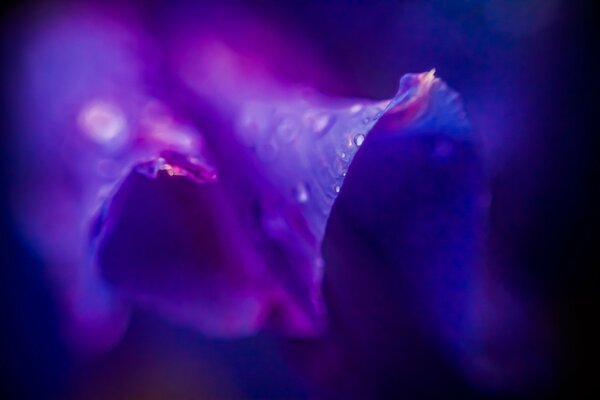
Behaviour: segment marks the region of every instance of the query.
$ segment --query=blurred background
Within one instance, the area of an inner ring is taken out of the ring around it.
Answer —
[[[508,265],[519,265],[508,272],[527,294],[530,287],[557,332],[552,344],[555,369],[551,379],[526,392],[477,390],[450,373],[437,399],[461,386],[472,398],[581,398],[592,389],[595,369],[586,365],[598,336],[592,325],[598,311],[594,309],[597,287],[599,206],[597,157],[598,33],[591,2],[557,0],[287,1],[102,1],[101,10],[135,22],[136,29],[157,43],[159,53],[179,39],[171,32],[206,31],[251,54],[264,54],[269,71],[280,80],[308,84],[327,94],[387,99],[396,92],[398,79],[403,73],[425,71],[435,67],[438,75],[461,94],[475,131],[482,137],[485,166],[492,192],[490,252]],[[61,333],[58,318],[58,306],[44,272],[44,261],[20,232],[11,210],[8,191],[13,179],[11,143],[20,133],[11,114],[23,46],[36,21],[81,7],[82,1],[23,1],[4,4],[1,22],[2,102],[0,176],[2,180],[1,216],[0,325],[0,381],[3,398],[144,399],[181,398],[304,398],[316,396],[268,335],[233,341],[206,340],[190,329],[174,325],[150,313],[136,310],[123,340],[107,353],[82,356],[71,352]]]

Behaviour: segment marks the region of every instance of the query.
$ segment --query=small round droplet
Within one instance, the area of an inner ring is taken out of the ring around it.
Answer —
[[[309,199],[309,188],[307,184],[303,182],[299,182],[293,190],[293,195],[297,202],[302,203],[306,203]]]
[[[358,147],[359,147],[364,143],[365,139],[365,135],[363,134],[357,134],[354,138],[354,144]]]
[[[341,188],[340,185],[335,185],[334,189],[335,193],[339,193]]]

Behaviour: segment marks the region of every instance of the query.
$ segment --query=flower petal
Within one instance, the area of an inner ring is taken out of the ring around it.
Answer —
[[[92,10],[75,9],[62,15],[31,23],[31,32],[22,51],[22,67],[14,97],[14,113],[19,133],[14,138],[15,169],[12,193],[15,215],[24,232],[48,264],[47,273],[54,283],[63,311],[64,330],[71,344],[79,350],[90,351],[102,350],[114,344],[122,335],[127,324],[129,309],[101,279],[93,263],[87,242],[93,218],[115,186],[132,165],[165,149],[198,154],[201,145],[198,133],[183,122],[175,120],[170,110],[145,92],[142,69],[149,67],[142,64],[138,54],[145,45],[145,38],[131,26],[121,21],[104,18]]]
[[[139,165],[122,185],[112,202],[99,240],[98,259],[102,271],[112,284],[133,299],[161,310],[167,315],[192,324],[208,335],[231,336],[252,334],[264,326],[275,327],[281,332],[297,336],[313,335],[321,332],[326,321],[321,292],[323,265],[320,248],[328,217],[353,158],[381,116],[388,112],[394,114],[388,120],[398,124],[399,117],[407,121],[404,130],[408,131],[437,113],[419,109],[439,107],[437,103],[448,91],[431,72],[404,77],[395,99],[380,101],[337,99],[314,94],[308,100],[304,93],[291,91],[284,99],[276,95],[281,89],[273,88],[273,99],[267,96],[268,90],[259,91],[255,99],[241,102],[235,97],[228,103],[220,97],[223,113],[239,112],[233,126],[215,131],[207,130],[208,153],[221,171],[215,182],[181,182],[182,166],[159,159],[152,163],[154,182],[139,175],[142,167],[145,172],[148,164]],[[145,276],[163,286],[164,292],[141,278]],[[219,302],[217,294],[228,297]],[[408,116],[408,110],[420,111]],[[142,204],[151,208],[143,212]]]

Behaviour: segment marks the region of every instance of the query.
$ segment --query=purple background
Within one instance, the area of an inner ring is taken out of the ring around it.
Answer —
[[[228,2],[228,6],[180,1],[148,1],[117,6],[137,15],[145,29],[160,38],[181,20],[220,26],[229,40],[259,52],[263,43],[236,36],[235,25],[249,16],[288,34],[300,47],[291,50],[274,38],[271,66],[281,79],[311,83],[327,93],[378,98],[393,96],[401,73],[425,71],[435,66],[438,74],[462,95],[475,130],[483,138],[485,167],[493,195],[489,252],[499,275],[506,276],[526,295],[525,304],[534,304],[558,330],[552,345],[552,371],[526,390],[484,390],[467,381],[414,334],[404,349],[389,336],[372,336],[364,340],[388,341],[364,367],[376,369],[379,381],[370,386],[369,396],[398,396],[404,394],[423,399],[436,395],[462,398],[577,397],[577,392],[591,386],[591,371],[582,367],[594,338],[588,327],[595,314],[590,311],[594,291],[591,268],[598,264],[597,248],[598,204],[596,154],[597,61],[591,7],[581,2],[558,2],[554,8],[544,1],[426,1]],[[99,357],[80,359],[70,354],[59,333],[56,306],[43,275],[43,262],[21,237],[2,196],[2,236],[0,370],[2,389],[20,398],[128,398],[201,397],[204,392],[218,397],[305,398],[312,390],[305,368],[298,372],[283,359],[291,359],[296,368],[302,364],[303,343],[285,344],[282,352],[268,335],[233,342],[204,340],[192,331],[169,323],[152,314],[136,311],[125,339],[115,349]],[[21,49],[22,21],[33,13],[50,10],[32,1],[8,8],[2,18],[2,65],[3,101],[10,102],[18,66],[12,61]],[[4,190],[12,179],[8,137],[17,134],[10,115],[2,115],[2,178]],[[391,363],[378,357],[387,350],[411,356]],[[333,222],[346,219],[343,195],[333,214]],[[294,62],[304,51],[320,63]],[[509,351],[527,351],[529,343],[509,344]],[[370,250],[352,247],[351,257],[368,256]],[[355,320],[357,330],[371,326],[368,320]],[[362,229],[384,230],[378,226],[358,228],[353,232],[360,235]],[[393,306],[384,306],[384,314],[395,312]],[[337,387],[327,381],[324,387]]]

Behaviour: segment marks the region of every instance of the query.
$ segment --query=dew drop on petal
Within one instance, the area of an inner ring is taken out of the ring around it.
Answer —
[[[363,134],[357,134],[354,138],[354,144],[359,147],[363,144],[365,139],[365,135]]]

